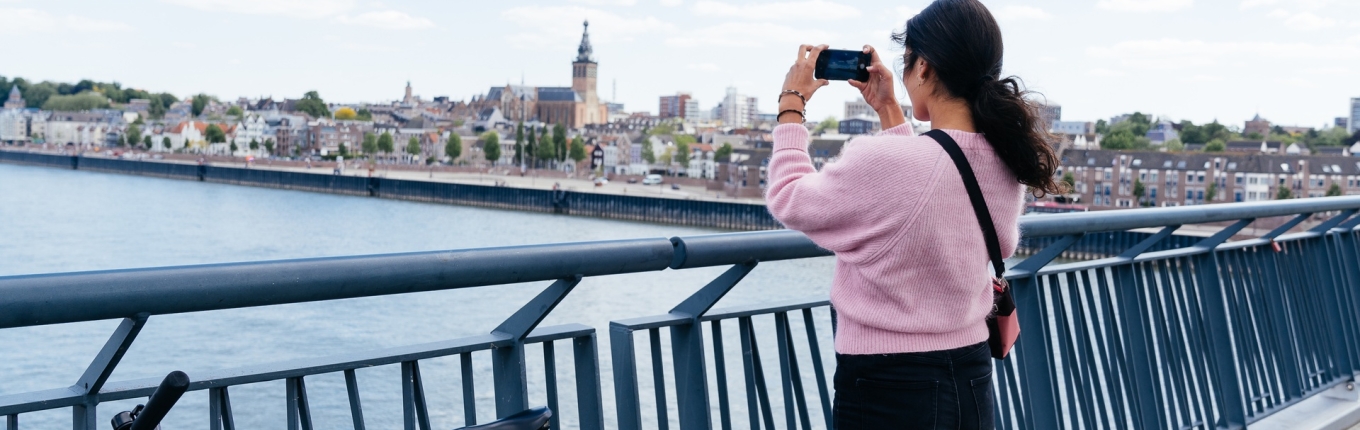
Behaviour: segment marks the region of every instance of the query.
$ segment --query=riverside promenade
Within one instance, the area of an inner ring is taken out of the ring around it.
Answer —
[[[199,159],[173,155],[167,159],[154,159],[138,153],[115,156],[107,152],[61,153],[0,149],[0,162],[242,185],[518,210],[741,230],[759,230],[781,228],[761,202],[724,198],[706,191],[702,181],[678,179],[689,184],[673,189],[668,186],[646,186],[621,180],[597,187],[587,179],[570,177],[560,172],[552,171],[522,176],[510,169],[470,170],[457,167],[445,167],[378,164],[371,173],[361,164],[357,169],[349,163],[341,174],[335,174],[335,162],[254,162],[247,167],[244,161]]]

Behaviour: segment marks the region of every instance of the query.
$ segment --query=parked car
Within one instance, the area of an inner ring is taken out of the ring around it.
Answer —
[[[594,179],[594,185],[598,187],[606,184],[610,181],[603,177],[599,177]]]
[[[642,181],[643,185],[657,185],[662,184],[663,180],[661,175],[657,174],[649,174]]]
[[[680,190],[680,186],[677,184],[673,183],[672,185],[671,183],[671,189],[674,190]]]
[[[632,184],[634,184],[638,182],[637,178],[628,178],[627,183]]]

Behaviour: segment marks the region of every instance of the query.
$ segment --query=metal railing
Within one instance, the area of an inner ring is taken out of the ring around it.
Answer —
[[[419,362],[436,357],[460,357],[464,393],[471,393],[473,358],[490,356],[497,417],[529,407],[526,345],[542,345],[548,403],[558,406],[555,342],[571,340],[574,361],[576,421],[554,426],[603,429],[606,413],[614,412],[620,429],[652,427],[644,413],[634,332],[647,331],[657,428],[669,428],[672,414],[681,428],[740,428],[743,414],[750,428],[783,428],[832,428],[829,378],[835,364],[823,362],[826,329],[823,298],[734,309],[710,309],[761,262],[830,256],[798,232],[774,231],[662,239],[647,239],[349,257],[0,277],[0,329],[122,318],[122,323],[72,387],[0,396],[0,410],[10,430],[17,430],[21,414],[71,407],[75,429],[96,429],[95,409],[102,402],[146,396],[155,388],[156,379],[109,382],[109,376],[150,316],[539,281],[552,283],[489,334],[428,344],[191,374],[191,390],[209,390],[210,428],[234,429],[229,387],[264,381],[286,381],[289,428],[312,429],[305,379],[315,375],[343,373],[355,429],[365,428],[355,369],[400,364],[405,429],[431,428]],[[1359,196],[1022,217],[1024,237],[1059,236],[1051,245],[1008,269],[1025,329],[1012,357],[997,363],[994,379],[998,428],[1134,428],[1161,429],[1243,427],[1299,400],[1351,380],[1359,369],[1360,299]],[[577,324],[538,328],[538,324],[585,277],[716,266],[732,267],[664,315],[616,321],[609,325],[615,410],[605,411],[595,329]],[[1049,263],[1085,234],[1162,226],[1162,231],[1113,258],[1066,264]],[[1233,222],[1217,234],[1188,247],[1148,251],[1183,224]],[[1258,218],[1293,217],[1261,238],[1231,242],[1227,240]],[[761,333],[768,318],[774,322],[774,359],[761,353]],[[1326,220],[1302,233],[1282,234],[1304,221],[1321,216]],[[473,396],[464,395],[465,423],[476,423]],[[667,373],[674,382],[674,403],[666,394]],[[740,370],[729,369],[729,359],[738,359]],[[779,384],[767,383],[776,367]]]

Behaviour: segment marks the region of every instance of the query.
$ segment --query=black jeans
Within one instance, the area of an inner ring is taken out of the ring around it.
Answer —
[[[950,350],[910,353],[867,355],[836,355],[837,367],[834,378],[835,395],[833,416],[837,430],[916,429],[945,429],[952,430],[993,429],[992,360],[986,341],[978,344]]]

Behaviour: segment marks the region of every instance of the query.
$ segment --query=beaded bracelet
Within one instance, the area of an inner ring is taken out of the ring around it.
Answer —
[[[807,101],[806,97],[796,90],[793,90],[783,90],[777,99],[777,102],[782,99],[783,96],[791,94],[798,96],[802,102],[806,105]]]
[[[803,122],[806,122],[806,115],[804,110],[790,109],[786,109],[779,112],[776,117],[776,120],[785,113],[789,113],[790,112],[799,114]]]

